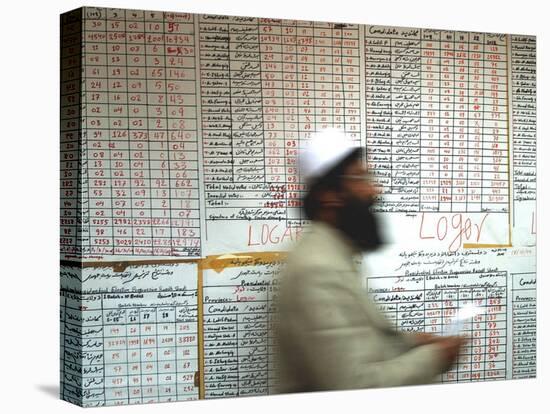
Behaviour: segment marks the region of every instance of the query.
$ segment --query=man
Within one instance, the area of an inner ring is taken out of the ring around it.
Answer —
[[[354,256],[381,246],[381,239],[376,220],[370,209],[378,190],[368,180],[361,149],[351,145],[344,134],[335,130],[329,130],[314,137],[310,146],[300,155],[300,169],[310,188],[304,200],[304,212],[312,222],[307,232],[290,254],[280,282],[278,306],[280,321],[277,333],[280,352],[280,392],[297,392],[395,386],[430,382],[447,370],[456,359],[464,339],[460,337],[440,337],[423,333],[415,334],[398,332],[394,330],[368,297],[361,284],[361,275],[354,262]]]

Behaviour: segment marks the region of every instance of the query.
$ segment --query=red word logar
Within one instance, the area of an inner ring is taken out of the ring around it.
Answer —
[[[288,227],[277,224],[275,225],[263,224],[259,229],[250,224],[248,227],[248,235],[247,246],[257,246],[271,244],[281,244],[287,241],[297,241],[301,235],[303,229],[300,227],[292,228],[294,227]]]
[[[458,250],[464,242],[470,241],[479,242],[483,231],[483,227],[489,213],[484,214],[478,224],[472,222],[472,219],[468,217],[465,218],[463,213],[456,213],[449,217],[445,215],[441,216],[434,216],[430,214],[422,213],[419,231],[419,235],[420,239],[434,239],[450,241],[448,249],[453,252]]]

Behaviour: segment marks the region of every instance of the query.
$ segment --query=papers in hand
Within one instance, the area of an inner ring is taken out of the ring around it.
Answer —
[[[472,322],[473,318],[478,315],[486,313],[486,308],[482,307],[476,306],[472,303],[464,306],[459,309],[457,315],[453,318],[452,318],[451,322],[443,326],[442,333],[444,335],[449,335],[454,336],[467,333],[469,329],[468,324]]]

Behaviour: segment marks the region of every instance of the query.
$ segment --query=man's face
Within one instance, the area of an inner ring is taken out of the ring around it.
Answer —
[[[359,249],[365,251],[377,249],[382,243],[378,223],[376,217],[370,209],[375,202],[375,196],[381,191],[370,180],[367,174],[367,170],[361,160],[357,160],[349,165],[341,177],[341,205],[337,212],[339,228],[348,236]]]
[[[349,197],[356,198],[367,203],[373,204],[375,200],[375,196],[380,193],[380,188],[374,185],[369,176],[367,169],[361,160],[356,160],[347,167],[342,178],[342,190],[344,198]]]

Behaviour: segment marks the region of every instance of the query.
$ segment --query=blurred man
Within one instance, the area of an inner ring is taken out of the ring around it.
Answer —
[[[282,276],[279,294],[280,325],[277,333],[280,350],[280,392],[294,392],[383,387],[431,382],[453,365],[464,339],[459,337],[442,337],[426,334],[401,333],[394,330],[368,297],[361,284],[361,275],[354,262],[355,256],[378,248],[382,242],[376,219],[371,210],[377,190],[368,180],[361,149],[352,145],[344,134],[335,130],[328,130],[314,137],[309,148],[300,154],[300,170],[310,189],[303,202],[305,214],[311,221],[311,226],[290,255]]]

